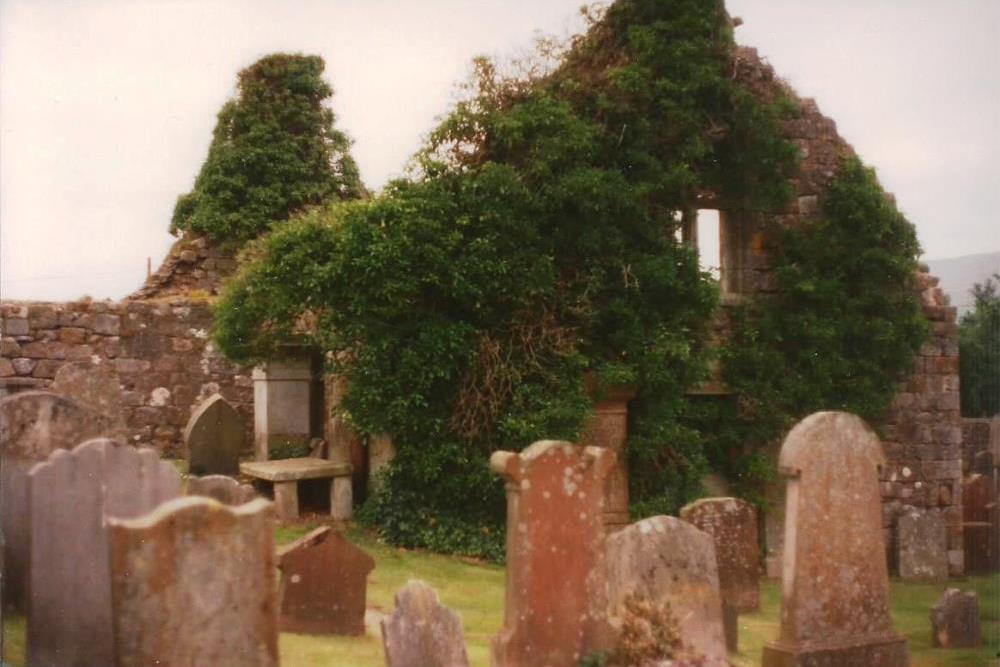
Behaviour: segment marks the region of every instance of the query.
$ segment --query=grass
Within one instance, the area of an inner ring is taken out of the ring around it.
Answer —
[[[489,641],[502,625],[504,588],[504,570],[500,567],[422,552],[395,549],[384,545],[358,530],[351,530],[350,537],[376,560],[376,568],[369,578],[368,601],[371,622],[367,635],[355,638],[282,634],[279,640],[283,667],[381,667],[384,662],[377,626],[377,613],[390,613],[394,605],[393,596],[409,579],[423,579],[434,587],[445,604],[461,616],[472,666],[479,667],[489,666]],[[931,648],[929,611],[945,586],[892,582],[892,609],[896,630],[909,639],[913,667],[964,667],[983,666],[1000,651],[1000,577],[971,577],[966,580],[948,584],[965,590],[976,590],[980,600],[984,646],[975,650],[947,650]],[[761,611],[740,616],[740,651],[729,656],[736,667],[759,666],[763,644],[777,637],[780,611],[780,591],[777,582],[761,581]],[[5,660],[15,667],[23,667],[25,623],[21,617],[4,615]],[[303,524],[298,526],[279,528],[276,534],[278,544],[285,544],[305,534],[319,524]]]

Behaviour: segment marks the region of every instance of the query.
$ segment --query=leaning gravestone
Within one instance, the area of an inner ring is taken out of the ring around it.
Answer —
[[[3,603],[24,609],[28,571],[27,478],[29,470],[37,463],[45,460],[54,450],[71,448],[84,440],[104,434],[112,426],[109,420],[74,401],[50,392],[30,391],[12,395],[0,400],[0,505],[2,509],[3,557],[4,568],[3,583]]]
[[[718,566],[719,583],[723,604],[741,613],[756,611],[760,607],[759,589],[760,553],[758,542],[756,510],[752,505],[740,499],[728,498],[705,498],[689,504],[680,510],[680,517],[711,536],[714,542]]]
[[[763,667],[784,667],[788,665],[877,665],[881,667],[904,667],[910,663],[906,640],[894,632],[889,609],[889,586],[882,527],[879,469],[884,463],[881,445],[876,435],[859,417],[843,412],[817,412],[796,425],[784,440],[779,459],[779,470],[788,477],[783,573],[781,631],[777,641],[764,647]]]
[[[520,453],[495,452],[490,459],[491,468],[505,478],[507,494],[507,570],[504,626],[493,641],[493,664],[497,667],[542,667],[548,665],[574,665],[589,652],[606,647],[601,643],[606,634],[603,602],[600,598],[603,552],[603,499],[605,480],[613,465],[614,453],[605,448],[576,446],[568,442],[538,441]]]
[[[187,486],[186,495],[196,495],[210,497],[226,505],[239,505],[252,501],[256,496],[254,488],[248,484],[242,484],[230,477],[222,475],[210,475],[190,479]]]
[[[178,666],[278,667],[274,569],[273,515],[271,502],[261,499],[233,508],[207,498],[188,496],[167,502],[143,518],[109,521],[116,662],[99,663],[123,667]]]
[[[283,548],[278,555],[278,566],[282,573],[280,587],[280,630],[284,632],[342,635],[362,635],[365,631],[364,619],[366,608],[367,576],[375,567],[374,559],[329,526],[319,528]]]
[[[160,460],[154,450],[141,450],[106,439],[86,441],[71,451],[59,450],[30,471],[28,487],[31,558],[27,639],[28,664],[34,667],[52,667],[113,664],[110,568],[105,522],[108,517],[135,517],[180,494],[180,475],[173,466]]]
[[[947,534],[944,519],[938,512],[910,508],[900,516],[897,523],[897,537],[899,577],[905,581],[944,582],[948,579]]]
[[[245,431],[243,421],[238,412],[219,394],[214,394],[199,405],[192,414],[185,428],[184,437],[188,453],[190,473],[198,475],[218,474],[225,475],[234,475],[239,473],[239,457],[245,445]]]
[[[638,522],[607,537],[605,562],[608,614],[612,626],[619,634],[630,607],[635,602],[656,605],[661,614],[672,617],[683,646],[681,653],[691,653],[686,657],[699,664],[722,667],[728,665],[716,555],[713,538],[690,523],[673,517],[655,516]]]
[[[381,624],[383,643],[387,667],[468,667],[469,663],[461,623],[457,615],[442,604],[433,589],[423,582],[415,580],[407,583],[395,596],[395,608],[393,614],[383,619]]]
[[[932,646],[943,648],[975,648],[981,644],[981,634],[978,598],[975,592],[963,592],[954,588],[948,588],[931,610],[932,637]]]

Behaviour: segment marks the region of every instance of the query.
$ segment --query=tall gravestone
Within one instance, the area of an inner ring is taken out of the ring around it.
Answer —
[[[282,631],[309,634],[362,635],[365,631],[365,617],[368,574],[375,568],[374,559],[329,526],[318,528],[282,549],[278,556],[278,566],[281,571],[279,624]]]
[[[504,626],[493,642],[493,664],[497,667],[543,667],[547,665],[574,665],[585,655],[600,647],[605,634],[604,605],[600,598],[603,552],[603,498],[606,478],[614,464],[614,453],[604,448],[578,446],[563,441],[538,441],[520,453],[495,452],[490,461],[491,468],[505,479],[507,494],[507,573]]]
[[[72,448],[84,440],[104,434],[113,425],[107,418],[69,399],[50,392],[28,391],[9,396],[0,401],[0,505],[0,527],[3,539],[3,604],[23,609],[28,568],[27,483],[28,472],[35,464],[46,459],[55,450]]]
[[[382,635],[387,667],[468,667],[468,659],[461,622],[457,615],[442,604],[434,590],[422,581],[414,580],[407,583],[395,596],[395,607],[393,613],[382,620]]]
[[[214,394],[199,405],[192,414],[184,431],[184,441],[188,452],[189,472],[196,475],[234,475],[239,473],[239,457],[245,446],[245,432],[243,420],[237,411],[219,394]]]
[[[275,570],[272,505],[262,498],[234,508],[207,498],[188,496],[166,503],[141,518],[109,521],[109,532],[114,610],[115,662],[98,663],[124,667],[225,665],[229,667],[276,667],[278,663]]]
[[[313,375],[310,356],[303,354],[294,354],[285,358],[272,360],[254,369],[252,373],[254,392],[254,432],[256,461],[268,461],[270,448],[307,447],[311,439],[311,415]]]
[[[198,495],[212,498],[226,505],[239,505],[252,501],[256,496],[256,492],[250,484],[242,484],[231,477],[220,475],[208,475],[203,477],[189,479],[186,491],[186,495]]]
[[[728,667],[719,579],[713,538],[690,523],[673,517],[657,516],[640,521],[607,537],[605,557],[607,609],[611,625],[620,636],[628,615],[629,600],[656,606],[658,612],[675,621],[683,647],[682,651],[692,655],[677,655],[707,667]]]
[[[1000,509],[994,479],[990,476],[974,474],[963,480],[962,500],[963,518],[963,535],[966,572],[970,574],[985,574],[1000,571]]]
[[[627,457],[625,451],[628,434],[628,401],[635,397],[636,392],[633,388],[625,386],[611,386],[599,391],[596,387],[591,386],[588,391],[598,397],[593,406],[593,413],[586,426],[586,431],[582,444],[589,446],[606,447],[615,453],[615,464],[608,476],[605,483],[603,512],[605,529],[609,533],[629,524],[629,495]]]
[[[715,546],[721,595],[724,605],[731,607],[738,613],[757,611],[760,606],[759,585],[760,563],[756,508],[737,497],[699,499],[680,510],[680,517],[712,537]]]
[[[904,667],[909,664],[907,641],[894,631],[890,614],[888,575],[882,526],[879,469],[884,463],[881,444],[872,430],[858,417],[844,412],[822,412],[813,414],[796,425],[785,438],[779,458],[779,469],[788,477],[784,550],[781,628],[778,640],[764,647],[763,667],[788,667],[794,665],[877,665],[881,667]]]
[[[900,580],[909,581],[942,582],[948,579],[947,534],[945,521],[939,512],[910,508],[897,519],[897,557]]]
[[[59,450],[30,471],[28,486],[31,558],[27,639],[28,664],[32,667],[74,667],[78,665],[113,665],[113,648],[109,554],[105,521],[111,517],[135,517],[180,494],[180,475],[173,466],[160,460],[153,449],[139,450],[105,438],[85,442],[70,451]]]

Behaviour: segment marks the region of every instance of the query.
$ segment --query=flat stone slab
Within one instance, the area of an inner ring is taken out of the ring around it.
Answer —
[[[271,482],[284,482],[347,476],[351,475],[352,470],[350,464],[311,458],[293,458],[270,461],[245,462],[240,464],[240,472],[245,475]]]

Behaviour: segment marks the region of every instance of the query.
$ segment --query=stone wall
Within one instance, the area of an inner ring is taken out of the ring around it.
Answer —
[[[122,390],[123,408],[130,441],[153,446],[164,456],[181,456],[183,452],[183,430],[195,405],[218,391],[240,411],[252,433],[253,392],[249,370],[236,367],[220,357],[209,339],[211,315],[207,300],[174,298],[151,301],[44,303],[7,302],[0,305],[2,344],[0,351],[0,394],[49,387],[59,369],[66,364],[105,365],[116,373]]]

